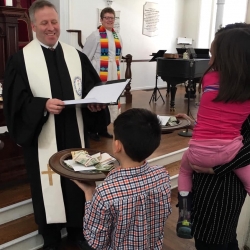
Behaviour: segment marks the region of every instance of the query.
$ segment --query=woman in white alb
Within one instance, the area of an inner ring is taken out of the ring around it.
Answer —
[[[120,35],[114,31],[115,12],[112,8],[108,7],[102,10],[100,16],[100,20],[102,25],[87,38],[82,52],[86,54],[99,75],[102,81],[113,80],[120,79],[120,63],[121,57],[122,43]],[[119,105],[110,105],[109,108],[111,119],[112,123],[116,118],[119,113],[120,108]]]

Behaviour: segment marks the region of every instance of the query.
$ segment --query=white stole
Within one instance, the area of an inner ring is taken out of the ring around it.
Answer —
[[[66,223],[66,217],[61,185],[60,176],[51,170],[48,164],[49,159],[57,150],[54,115],[50,114],[47,121],[44,125],[38,139],[38,155],[39,159],[40,173],[43,196],[46,215],[47,223]],[[38,40],[35,39],[27,45],[23,50],[24,57],[29,84],[34,97],[52,98],[51,91],[50,82],[46,63],[42,48]],[[82,78],[82,71],[80,58],[78,53],[75,48],[66,44],[60,42],[62,47],[64,56],[69,72],[72,84],[72,88],[74,89],[74,95],[75,99],[81,99],[81,96],[78,95],[74,87],[74,81],[76,77]],[[80,108],[76,108],[76,112],[79,134],[80,134],[82,147],[84,148],[83,121]]]

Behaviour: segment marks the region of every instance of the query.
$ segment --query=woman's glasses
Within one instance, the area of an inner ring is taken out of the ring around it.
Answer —
[[[112,21],[116,18],[114,17],[102,17],[106,20],[112,20]]]

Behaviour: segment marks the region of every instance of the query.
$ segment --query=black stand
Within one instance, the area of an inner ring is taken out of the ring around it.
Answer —
[[[149,62],[156,61],[156,76],[155,87],[154,89],[151,97],[149,102],[150,104],[153,99],[155,103],[160,97],[162,100],[164,104],[165,102],[162,96],[158,87],[157,86],[158,77],[157,72],[157,58],[159,57],[163,57],[163,56],[166,51],[167,50],[160,50],[156,53],[152,53],[153,58]],[[157,91],[159,95],[157,98]]]
[[[161,96],[161,98],[164,104],[165,102],[163,98],[161,93],[160,92],[159,87],[158,89],[157,84],[158,76],[156,72],[156,80],[155,87],[154,89],[151,97],[149,102],[150,104],[153,99],[155,103]],[[159,95],[157,98],[157,91]]]
[[[189,116],[190,110],[190,96],[191,88],[193,85],[193,80],[189,80],[188,83],[187,87],[188,101],[187,115]],[[192,137],[192,131],[188,131],[188,127],[187,129],[178,133],[178,135],[185,137]]]

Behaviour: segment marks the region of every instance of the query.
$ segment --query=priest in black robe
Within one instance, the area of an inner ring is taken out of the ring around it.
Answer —
[[[45,205],[41,181],[42,176],[39,168],[41,165],[39,155],[41,135],[49,120],[53,120],[53,126],[48,132],[54,131],[57,151],[72,148],[82,148],[81,135],[85,140],[85,147],[89,147],[86,135],[79,127],[79,115],[76,108],[64,108],[62,100],[73,100],[77,94],[82,98],[88,93],[91,88],[100,83],[100,79],[89,60],[84,54],[70,46],[59,42],[60,28],[57,12],[55,6],[48,1],[40,0],[36,0],[32,5],[29,11],[32,25],[32,29],[36,32],[36,39],[20,51],[9,58],[6,68],[3,90],[4,113],[10,135],[15,141],[19,145],[23,148],[24,157],[28,175],[30,181],[35,220],[38,225],[39,233],[43,236],[44,242],[44,249],[59,249],[61,237],[60,231],[62,227],[67,227],[68,238],[82,249],[89,249],[85,245],[82,230],[84,211],[85,197],[81,190],[69,179],[61,177],[60,182],[65,210],[66,221],[62,223],[51,223],[46,216]],[[70,52],[74,50],[79,58],[81,73],[74,81],[71,76],[71,72],[76,65],[72,65]],[[43,83],[39,83],[44,76],[48,75],[48,81],[50,89],[44,90],[52,96],[38,96],[42,88],[46,88]],[[49,205],[56,212],[61,210],[57,196]],[[101,116],[106,114],[99,107],[92,105],[90,109]],[[87,112],[82,112],[81,116],[84,124],[88,119]],[[30,63],[29,60],[37,60],[37,65]],[[43,60],[46,71],[43,71]],[[75,84],[80,81],[81,86]],[[51,155],[45,155],[48,159]],[[31,51],[38,51],[34,53]]]

